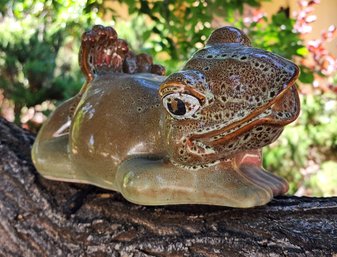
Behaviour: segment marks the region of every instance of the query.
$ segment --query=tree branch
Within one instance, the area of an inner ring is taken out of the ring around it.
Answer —
[[[224,207],[187,205],[181,206],[149,207],[140,206],[127,202],[117,193],[100,189],[92,186],[58,182],[45,180],[37,174],[30,160],[30,149],[34,139],[33,135],[0,118],[0,256],[267,256],[332,256],[337,253],[337,198],[279,197],[266,206],[249,209],[237,209]]]

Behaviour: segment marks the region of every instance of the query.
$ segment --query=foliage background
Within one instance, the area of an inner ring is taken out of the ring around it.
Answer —
[[[264,150],[264,163],[267,168],[287,178],[290,183],[290,194],[320,196],[337,195],[337,94],[336,59],[325,47],[326,42],[334,38],[336,31],[334,25],[326,29],[318,39],[306,43],[303,38],[305,34],[310,32],[311,23],[315,21],[313,10],[319,4],[318,0],[299,1],[299,11],[294,17],[289,14],[289,9],[283,8],[268,18],[260,7],[260,3],[268,0],[218,0],[206,1],[198,0],[180,1],[120,0],[117,4],[111,1],[40,0],[24,0],[12,1],[6,0],[0,2],[0,88],[0,112],[4,117],[36,132],[44,119],[55,107],[58,103],[76,94],[84,82],[77,63],[77,55],[82,32],[88,29],[94,24],[114,25],[120,36],[128,40],[135,50],[153,55],[155,60],[167,67],[168,74],[179,69],[194,51],[202,47],[213,28],[228,24],[241,28],[248,34],[255,46],[268,50],[295,61],[301,67],[301,74],[298,85],[301,93],[302,111],[300,118],[293,124],[287,127],[278,141]],[[127,13],[126,17],[121,11],[126,9]]]

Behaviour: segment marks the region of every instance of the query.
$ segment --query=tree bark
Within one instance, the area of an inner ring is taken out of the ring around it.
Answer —
[[[189,205],[180,206],[148,207],[140,206],[127,202],[116,192],[104,190],[91,186],[44,180],[38,174],[31,163],[30,150],[35,137],[28,132],[0,118],[0,256],[209,256],[337,256],[337,197],[323,198],[296,197],[290,196],[278,197],[266,206],[247,209],[239,209],[222,207]]]

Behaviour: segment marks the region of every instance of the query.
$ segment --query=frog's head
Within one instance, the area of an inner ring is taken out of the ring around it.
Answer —
[[[243,150],[258,149],[274,141],[280,134],[285,125],[295,120],[299,113],[299,99],[294,83],[299,73],[298,67],[293,63],[279,56],[263,50],[251,47],[250,40],[242,31],[232,27],[225,27],[216,30],[212,33],[204,48],[195,53],[182,70],[169,76],[160,86],[160,94],[165,111],[164,133],[169,154],[174,161],[184,164],[194,164],[199,165],[213,162],[222,158],[226,158]]]

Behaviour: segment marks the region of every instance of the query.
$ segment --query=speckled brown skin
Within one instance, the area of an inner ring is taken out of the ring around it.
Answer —
[[[167,77],[162,76],[165,70],[159,65],[154,65],[150,56],[143,54],[137,55],[130,51],[125,41],[118,39],[115,30],[96,25],[93,30],[83,35],[80,56],[80,65],[88,81],[78,95],[57,108],[40,131],[32,151],[33,159],[38,171],[44,176],[51,179],[87,183],[121,192],[126,199],[136,203],[148,205],[181,204],[209,204],[239,207],[251,207],[267,203],[276,195],[283,194],[289,189],[286,181],[267,172],[261,166],[261,148],[277,139],[285,126],[296,119],[300,109],[298,95],[294,83],[300,71],[295,64],[277,55],[252,47],[248,38],[242,31],[232,27],[225,27],[214,31],[208,41],[205,48],[195,53],[182,70]]]

